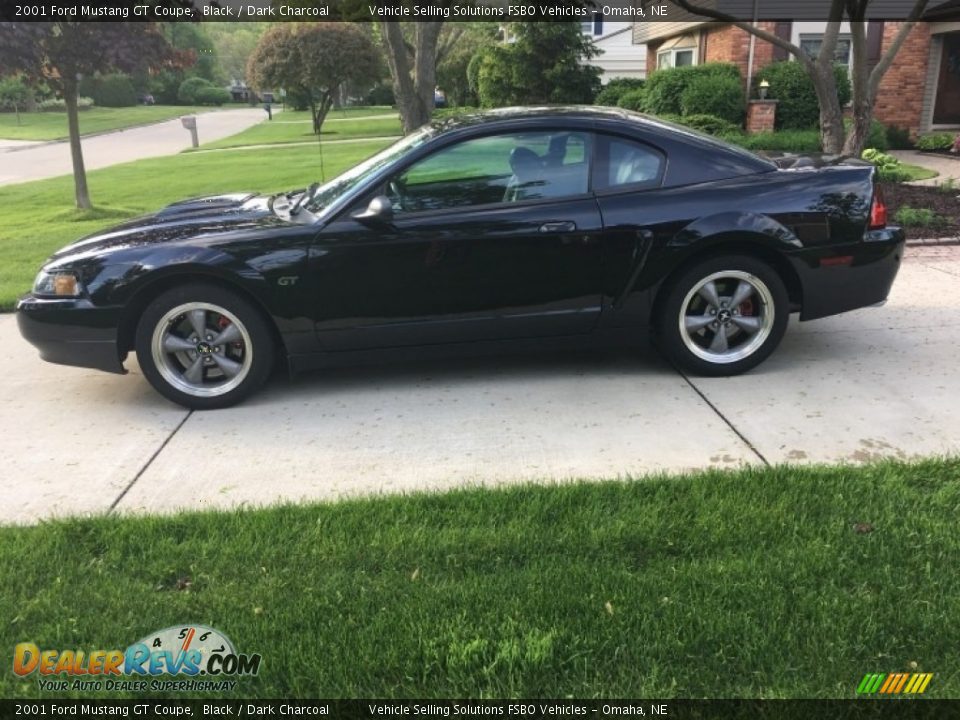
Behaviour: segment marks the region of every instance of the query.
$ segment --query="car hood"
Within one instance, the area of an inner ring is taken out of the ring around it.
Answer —
[[[51,257],[50,262],[99,255],[107,251],[188,240],[199,241],[214,240],[290,224],[272,213],[269,197],[250,193],[237,193],[187,199],[169,205],[150,215],[139,217],[83,238],[63,248]]]

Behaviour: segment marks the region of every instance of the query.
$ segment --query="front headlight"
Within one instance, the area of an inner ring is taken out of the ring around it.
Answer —
[[[70,272],[48,272],[41,270],[34,281],[33,293],[37,295],[67,297],[78,297],[83,293],[77,274]]]

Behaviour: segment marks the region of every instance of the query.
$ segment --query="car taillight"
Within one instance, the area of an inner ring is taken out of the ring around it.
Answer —
[[[886,227],[888,218],[887,208],[880,188],[876,186],[873,198],[870,215],[869,229],[872,230],[882,229]]]

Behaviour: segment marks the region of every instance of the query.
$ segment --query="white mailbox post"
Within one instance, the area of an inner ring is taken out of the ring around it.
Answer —
[[[193,148],[197,148],[199,144],[197,128],[197,121],[196,116],[190,115],[181,117],[181,122],[184,128],[189,130],[191,134],[192,146]]]

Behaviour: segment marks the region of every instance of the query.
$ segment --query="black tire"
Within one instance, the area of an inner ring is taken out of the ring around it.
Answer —
[[[150,384],[164,397],[187,408],[201,410],[225,408],[243,401],[262,386],[271,373],[276,350],[268,322],[257,308],[236,293],[214,285],[191,283],[163,292],[148,305],[138,322],[135,345],[139,365]],[[237,341],[225,341],[218,346],[211,342],[197,341],[194,321],[199,322],[215,340],[219,333],[232,326],[231,333],[241,336]],[[184,350],[168,353],[163,339],[184,344]],[[199,380],[189,369],[199,362]],[[197,350],[190,350],[186,345],[194,345]]]
[[[762,261],[746,255],[723,255],[705,259],[685,269],[665,287],[654,318],[655,341],[660,350],[678,367],[693,374],[718,377],[736,375],[756,367],[774,351],[785,333],[789,317],[789,298],[784,282],[774,269]],[[714,294],[722,302],[714,306],[696,291],[714,275]],[[681,330],[681,312],[694,327],[710,316],[725,318],[723,326],[718,322],[693,330]],[[734,308],[722,301],[735,299],[737,290],[743,280],[755,291]],[[727,314],[718,314],[714,311],[726,310]]]

